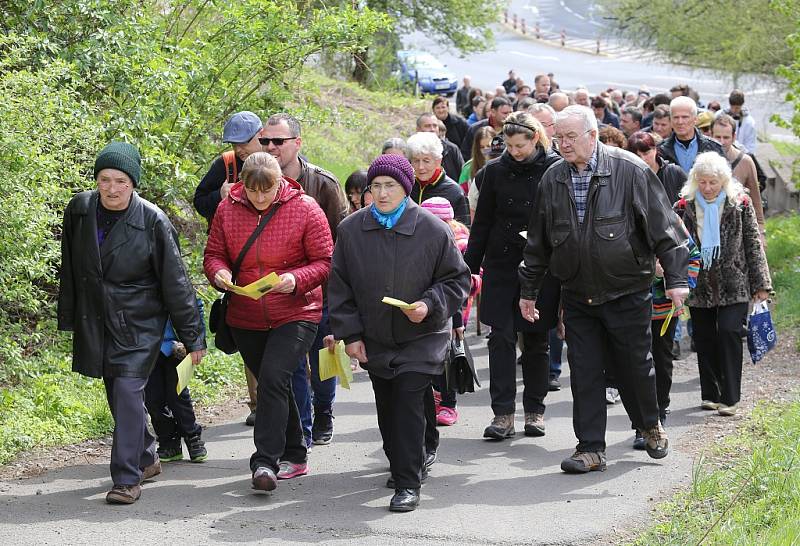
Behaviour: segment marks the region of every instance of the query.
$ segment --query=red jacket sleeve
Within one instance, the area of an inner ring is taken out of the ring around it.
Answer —
[[[296,269],[290,272],[295,276],[296,284],[295,293],[300,294],[307,293],[321,285],[327,280],[330,273],[333,244],[328,220],[323,211],[312,198],[303,198],[306,206],[306,216],[304,225],[303,242],[308,264]]]
[[[227,249],[224,226],[225,219],[228,215],[228,203],[223,201],[214,217],[204,253],[204,271],[206,276],[213,287],[217,288],[214,279],[217,272],[222,269],[232,270],[232,262]]]

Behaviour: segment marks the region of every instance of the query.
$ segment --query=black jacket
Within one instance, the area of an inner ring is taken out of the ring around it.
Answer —
[[[657,147],[662,158],[674,164],[679,165],[675,151],[676,134],[673,132],[671,136],[661,142]],[[722,147],[719,143],[703,135],[699,130],[695,128],[695,136],[698,140],[698,154],[706,152],[713,151],[725,157]]]
[[[442,373],[444,360],[450,339],[450,317],[460,309],[470,290],[469,270],[455,244],[451,230],[444,222],[411,202],[393,227],[387,230],[378,224],[367,207],[350,215],[339,225],[328,288],[330,326],[334,336],[348,343],[360,340],[364,341],[368,362],[362,366],[379,377],[388,379],[405,372],[419,372],[434,375]],[[399,309],[380,302],[385,295],[409,302],[424,301],[429,309],[429,315],[419,324],[412,323]]]
[[[167,217],[159,208],[134,193],[126,213],[113,227],[102,246],[98,247],[96,213],[99,195],[96,191],[85,191],[74,196],[66,208],[62,234],[62,258],[58,304],[58,329],[73,331],[73,371],[91,377],[148,377],[156,361],[168,315],[178,338],[190,352],[206,348],[202,321],[196,302],[196,295],[180,254],[177,233]]]
[[[420,189],[419,181],[415,179],[410,196],[415,203],[420,204],[425,200],[434,197],[443,197],[449,201],[454,211],[454,219],[468,226],[470,225],[470,217],[468,204],[462,188],[453,180],[445,174],[440,178],[438,182],[428,185],[424,189]]]
[[[676,214],[672,211],[661,183],[645,163],[629,152],[597,143],[597,165],[590,184],[583,224],[579,224],[572,190],[570,164],[563,159],[555,163],[545,174],[540,184],[536,205],[528,230],[528,239],[524,252],[524,265],[520,270],[521,298],[536,300],[547,269],[561,281],[563,290],[591,305],[598,305],[632,293],[649,289],[654,277],[655,256],[661,261],[667,288],[687,287],[688,250],[685,244],[685,232]]]
[[[446,139],[440,139],[443,147],[442,167],[447,175],[449,177],[454,180],[459,180],[464,163],[464,160],[458,146]]]
[[[518,307],[519,291],[518,269],[522,261],[525,241],[520,232],[527,229],[540,181],[548,167],[560,159],[556,154],[538,149],[536,155],[527,162],[516,162],[506,151],[497,159],[489,161],[476,175],[476,185],[479,181],[481,189],[464,261],[476,275],[483,266],[483,283],[480,312],[481,322],[497,328],[506,328],[512,318],[516,331],[527,331],[553,328],[556,322],[560,290],[559,282],[548,275],[537,302],[540,312],[541,321],[533,324],[523,319]]]
[[[460,144],[461,154],[465,162],[471,159],[472,148],[476,132],[481,128],[489,125],[488,117],[481,120],[468,127],[467,133],[465,135]]]
[[[469,102],[469,94],[472,88],[462,86],[457,90],[456,95],[456,110],[460,115],[467,116],[471,113],[471,105]],[[460,143],[460,140],[455,142]]]
[[[469,127],[464,118],[459,115],[450,113],[447,118],[443,121],[446,127],[446,139],[455,144],[457,148],[465,137]]]
[[[668,200],[672,206],[679,200],[679,193],[687,179],[687,175],[679,165],[667,161],[659,157],[655,160],[659,163],[659,170],[657,175],[663,186],[667,194]]]
[[[195,191],[193,202],[195,208],[199,214],[205,218],[210,226],[215,212],[221,200],[220,189],[227,177],[225,165],[222,156],[218,156],[214,161],[206,174],[202,178]],[[243,162],[238,156],[234,156],[236,163],[236,173],[241,173]]]

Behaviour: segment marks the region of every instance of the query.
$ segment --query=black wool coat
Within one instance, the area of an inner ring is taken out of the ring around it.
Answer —
[[[196,302],[196,296],[180,254],[177,233],[163,211],[134,192],[126,213],[115,224],[100,248],[98,244],[96,214],[99,196],[98,191],[85,191],[73,197],[65,211],[62,235],[62,258],[58,304],[58,329],[73,332],[73,371],[89,377],[148,377],[156,361],[168,316],[172,319],[174,330],[189,353],[206,348],[203,324]]]
[[[406,209],[392,229],[384,229],[374,218],[368,206],[347,217],[339,226],[328,287],[328,297],[330,324],[333,335],[349,343],[361,340],[365,345],[368,362],[362,366],[377,376],[388,379],[405,372],[441,374],[451,335],[449,318],[460,309],[470,290],[470,272],[455,244],[451,230],[446,223],[409,200]],[[422,300],[429,309],[428,316],[418,324],[412,323],[401,310],[381,302],[386,295],[410,303]]]
[[[548,274],[536,303],[540,313],[540,320],[533,324],[522,318],[518,305],[520,286],[518,276],[518,269],[522,260],[526,239],[519,233],[527,230],[534,204],[540,179],[549,166],[560,159],[554,152],[545,152],[539,148],[531,161],[518,163],[506,151],[498,158],[487,163],[476,175],[476,183],[481,188],[477,207],[471,228],[465,259],[473,273],[478,273],[483,266],[483,284],[481,296],[480,313],[481,322],[499,328],[505,328],[512,319],[515,331],[540,331],[551,328],[556,324],[560,293],[560,283]]]

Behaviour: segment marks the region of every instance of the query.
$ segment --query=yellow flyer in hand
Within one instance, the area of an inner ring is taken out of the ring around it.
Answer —
[[[668,329],[670,322],[673,317],[675,310],[674,303],[668,314],[664,320],[660,332],[660,336],[664,336]]]
[[[178,378],[176,389],[177,394],[180,394],[188,385],[193,375],[194,367],[190,356],[192,355],[188,354],[176,367]]]
[[[280,282],[280,278],[275,272],[271,272],[266,276],[243,287],[238,286],[228,283],[226,285],[228,289],[237,294],[245,296],[255,300],[259,299],[272,290],[272,288]]]
[[[382,299],[382,303],[384,303],[401,309],[405,309],[409,310],[417,308],[417,304],[410,304],[398,299],[392,298],[387,296]]]
[[[352,370],[350,366],[350,359],[345,350],[345,345],[343,341],[338,341],[335,346],[335,350],[332,354],[327,348],[323,347],[319,352],[319,379],[323,381],[337,376],[342,387],[349,389],[353,378]]]

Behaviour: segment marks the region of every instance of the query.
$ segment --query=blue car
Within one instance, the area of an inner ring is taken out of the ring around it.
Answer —
[[[402,82],[417,85],[420,93],[445,95],[451,97],[455,94],[458,82],[454,74],[448,70],[440,61],[427,52],[415,50],[402,50],[397,52],[397,57],[399,64],[398,75]]]

